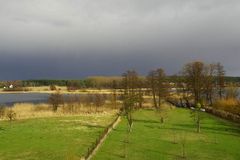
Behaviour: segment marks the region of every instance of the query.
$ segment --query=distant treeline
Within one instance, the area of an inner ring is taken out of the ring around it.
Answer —
[[[26,80],[22,81],[23,86],[25,87],[44,86],[56,85],[59,86],[71,86],[77,88],[112,88],[112,85],[113,81],[115,82],[117,87],[120,88],[121,77],[112,77],[97,76],[93,77],[89,77],[85,79],[75,80],[50,80],[46,79],[38,80]]]
[[[240,77],[225,76],[224,79],[224,80],[226,84],[226,85],[231,84],[231,85],[233,84],[237,86],[240,86]],[[167,78],[168,82],[172,82],[175,83],[180,82],[185,78],[183,77],[174,75],[172,76],[167,76]]]
[[[120,76],[96,76],[92,77],[88,77],[84,79],[76,80],[60,80],[46,79],[32,80],[28,80],[18,81],[17,80],[19,86],[21,82],[21,86],[25,87],[44,86],[49,86],[53,85],[60,86],[72,86],[76,88],[112,88],[113,82],[115,83],[115,87],[117,88],[121,88],[121,83],[122,77]],[[236,86],[240,86],[240,77],[232,77],[226,76],[225,79],[226,86],[228,84],[233,84]],[[181,81],[183,77],[177,76],[168,76],[165,78],[169,81],[167,82],[177,83]],[[6,82],[2,81],[0,84],[0,87],[4,87],[7,84],[15,83],[16,81],[10,81]],[[144,77],[141,78],[144,79]]]
[[[228,83],[235,83],[239,85],[240,85],[240,77],[227,77],[229,76],[225,77],[225,81]]]
[[[25,86],[33,86],[31,87],[36,86],[44,86],[55,85],[62,86],[66,86],[69,80],[55,80],[44,79],[40,80],[23,80],[22,82],[24,87]]]

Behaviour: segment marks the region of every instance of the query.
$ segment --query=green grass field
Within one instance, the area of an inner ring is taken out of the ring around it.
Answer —
[[[126,141],[127,133],[127,127],[126,120],[123,119],[116,129],[112,132],[97,152],[93,159],[96,160],[105,160],[109,159],[113,160],[118,159],[141,160],[145,159],[148,160],[171,159],[208,160],[236,160],[240,159],[240,127],[236,124],[223,120],[205,113],[205,117],[202,123],[201,133],[197,133],[192,119],[190,116],[190,111],[185,109],[173,109],[168,112],[168,118],[164,124],[159,123],[160,120],[158,116],[155,112],[148,110],[141,110],[134,113],[134,120],[133,129],[129,136],[128,141]],[[186,158],[182,158],[183,150],[184,148],[186,153]],[[185,140],[185,147],[182,146]]]
[[[110,124],[114,118],[114,115],[109,114],[99,115],[94,115],[78,116],[61,117],[51,118],[41,118],[22,120],[17,120],[12,122],[4,121],[0,121],[0,160],[47,160],[78,159],[87,152],[87,148],[91,145],[108,124]]]

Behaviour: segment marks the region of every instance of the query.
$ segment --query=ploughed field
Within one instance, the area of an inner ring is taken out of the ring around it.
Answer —
[[[163,124],[160,123],[160,119],[158,114],[151,110],[140,110],[135,112],[133,116],[134,118],[134,122],[131,134],[128,134],[127,129],[127,122],[124,118],[117,127],[116,129],[112,131],[93,158],[95,160],[113,160],[117,159],[142,160],[144,159],[149,160],[170,160],[174,159],[209,160],[236,160],[240,159],[240,127],[238,124],[227,121],[208,114],[204,112],[204,118],[201,125],[201,133],[196,133],[196,127],[190,113],[190,110],[176,108],[168,111],[165,117],[167,117]]]
[[[115,114],[105,113],[99,114],[93,114],[78,116],[72,116],[52,117],[44,118],[24,119],[20,119],[12,122],[8,121],[0,121],[0,160],[48,160],[75,159],[79,159],[86,154],[88,149],[104,129],[108,125],[112,122],[115,117]]]

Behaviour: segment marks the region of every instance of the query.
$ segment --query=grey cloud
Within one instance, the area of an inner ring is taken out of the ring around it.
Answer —
[[[237,0],[122,0],[78,0],[54,0],[50,1],[44,0],[22,0],[21,2],[17,0],[0,0],[0,55],[6,59],[23,57],[22,62],[10,62],[13,66],[11,70],[12,74],[8,76],[27,78],[38,76],[34,70],[39,70],[45,66],[49,66],[49,68],[62,68],[57,75],[52,75],[50,71],[47,73],[41,72],[41,77],[47,76],[54,77],[59,76],[74,77],[83,76],[91,74],[116,74],[128,67],[137,69],[142,73],[146,73],[148,69],[159,66],[165,67],[169,74],[176,73],[183,64],[191,60],[199,59],[211,62],[221,61],[226,67],[230,75],[240,75],[239,65],[236,59],[240,58],[240,49],[239,45],[240,37],[240,24],[238,20],[240,17],[240,2]],[[15,73],[14,63],[23,71],[29,71],[25,76]],[[78,68],[86,68],[85,73],[77,74],[78,70],[68,71],[73,67]],[[3,58],[0,59],[2,68],[9,68],[9,63],[3,63]],[[42,60],[47,59],[52,59],[52,61],[44,61],[44,65],[39,62],[37,57]],[[1,72],[9,74],[8,70],[2,69]],[[59,59],[65,67],[53,59]],[[64,59],[69,59],[65,63]]]

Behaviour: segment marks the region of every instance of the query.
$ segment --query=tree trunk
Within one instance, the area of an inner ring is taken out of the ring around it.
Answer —
[[[159,108],[157,106],[156,96],[155,91],[156,90],[152,89],[153,96],[154,106],[155,108]]]
[[[158,98],[158,107],[160,110],[161,102],[161,98],[160,93],[159,91]]]
[[[161,117],[161,123],[164,123],[164,119],[165,118]]]
[[[200,120],[198,116],[197,125],[197,132],[200,133]]]

